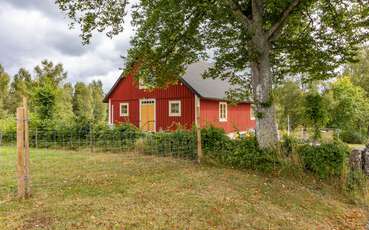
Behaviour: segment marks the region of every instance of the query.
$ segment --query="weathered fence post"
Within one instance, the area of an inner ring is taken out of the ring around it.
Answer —
[[[24,117],[24,109],[23,107],[19,107],[18,109],[17,107],[17,166],[18,186],[18,197],[20,198],[24,198],[25,196],[25,170],[24,149],[24,123],[23,125]]]
[[[18,156],[17,163],[18,189],[18,198],[26,198],[31,196],[30,179],[30,173],[29,166],[30,162],[29,147],[28,119],[27,108],[27,102],[26,98],[23,98],[23,107],[17,108],[17,158]]]
[[[198,96],[196,96],[195,99],[195,114],[196,118],[195,122],[196,126],[197,146],[197,159],[198,163],[201,163],[203,159],[202,142],[201,137],[201,133],[200,116],[200,100]]]
[[[30,156],[29,141],[29,137],[28,110],[27,100],[26,97],[23,97],[24,118],[24,144],[25,164],[25,173],[26,197],[32,196],[31,195],[31,186],[30,167]]]
[[[93,144],[94,138],[93,134],[94,135],[93,131],[93,127],[90,123],[90,151],[93,152],[94,152],[94,145]]]
[[[36,127],[35,134],[35,147],[37,150],[38,146],[38,130]]]

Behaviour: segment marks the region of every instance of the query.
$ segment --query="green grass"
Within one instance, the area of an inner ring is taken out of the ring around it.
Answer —
[[[49,150],[32,150],[31,166],[33,197],[25,201],[16,199],[15,162],[15,148],[0,148],[0,229],[209,229],[363,229],[368,220],[368,210],[365,205],[353,205],[332,187],[310,180],[304,183],[295,180],[224,168],[197,165],[192,162],[183,160],[135,154],[73,152]]]

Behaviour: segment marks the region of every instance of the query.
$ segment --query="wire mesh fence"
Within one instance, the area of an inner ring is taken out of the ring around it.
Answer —
[[[29,140],[30,148],[41,149],[47,149],[70,150],[77,151],[84,150],[94,152],[138,152],[146,154],[153,154],[163,156],[171,156],[192,159],[196,159],[196,139],[194,133],[190,131],[166,132],[150,133],[128,130],[113,130],[85,129],[77,131],[73,130],[47,130],[33,129],[29,131]],[[16,132],[8,132],[4,133],[0,131],[0,146],[16,147]]]
[[[39,188],[51,188],[60,186],[61,177],[64,171],[68,171],[68,165],[77,163],[70,159],[72,155],[84,157],[87,154],[95,154],[99,157],[103,157],[104,152],[107,154],[112,153],[125,154],[124,158],[126,160],[139,158],[143,161],[148,159],[157,161],[161,160],[157,158],[152,158],[148,155],[179,158],[191,160],[195,160],[197,155],[196,150],[196,140],[194,132],[190,131],[183,131],[148,133],[133,129],[117,129],[113,128],[105,129],[91,129],[73,130],[49,130],[33,129],[29,130],[29,142],[31,150],[31,175],[38,175],[32,182],[32,187]],[[16,132],[0,132],[0,203],[15,196],[17,189],[17,175],[16,171],[17,159],[17,137]],[[86,171],[104,170],[104,162],[99,165],[80,165]],[[59,161],[65,162],[63,169],[54,167],[63,163]],[[94,160],[91,164],[97,164]],[[55,177],[54,179],[46,178],[48,177]]]

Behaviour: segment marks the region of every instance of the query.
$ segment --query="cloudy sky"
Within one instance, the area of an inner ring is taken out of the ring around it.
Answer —
[[[104,34],[96,34],[90,44],[86,46],[82,46],[78,29],[70,30],[68,26],[69,21],[57,7],[54,3],[54,0],[0,0],[0,62],[9,74],[14,75],[20,67],[24,67],[30,71],[45,58],[56,63],[62,63],[65,69],[68,73],[69,81],[73,82],[80,81],[89,82],[95,79],[99,79],[103,82],[105,91],[109,89],[119,75],[120,71],[119,68],[123,67],[123,62],[120,56],[125,54],[129,46],[129,40],[133,33],[129,25],[122,34],[112,39],[107,38]]]

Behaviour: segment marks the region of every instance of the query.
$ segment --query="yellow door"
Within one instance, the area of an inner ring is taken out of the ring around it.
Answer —
[[[153,100],[142,100],[141,103],[140,123],[140,126],[143,131],[149,131],[154,132],[155,130],[155,101]]]

